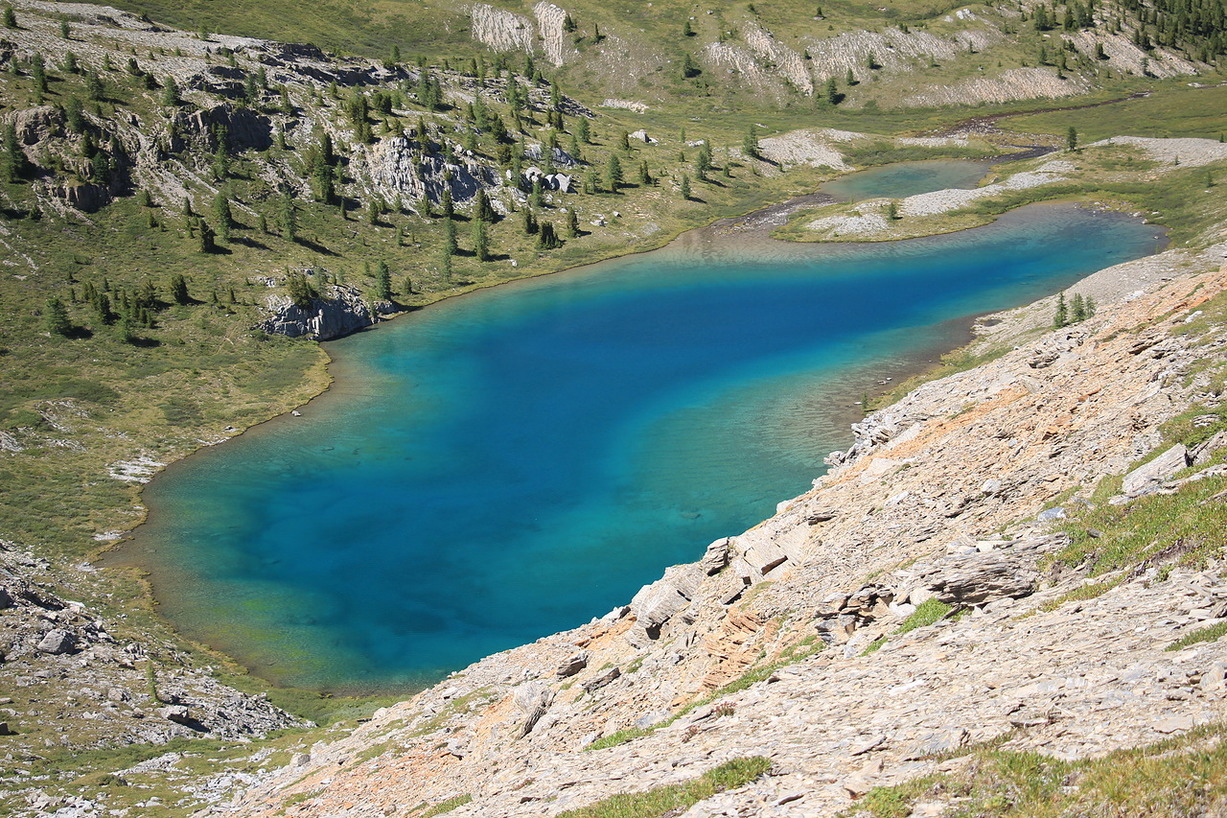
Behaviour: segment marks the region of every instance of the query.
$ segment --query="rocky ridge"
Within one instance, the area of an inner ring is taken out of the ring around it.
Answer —
[[[173,646],[128,638],[124,613],[112,620],[51,590],[52,581],[61,582],[47,561],[22,550],[10,542],[0,541],[0,671],[6,681],[0,701],[0,736],[19,736],[37,722],[54,721],[56,738],[47,738],[41,752],[81,751],[118,744],[164,744],[177,737],[202,737],[243,742],[307,723],[273,706],[264,695],[246,695],[217,681],[208,668],[202,668]],[[4,764],[16,778],[14,798],[27,803],[32,814],[47,815],[61,804],[42,796],[39,776],[28,769],[39,757],[26,751],[16,760],[11,753]],[[94,566],[81,563],[74,581],[78,587],[99,581]]]
[[[585,626],[483,660],[406,702],[381,711],[347,738],[316,748],[215,814],[275,815],[292,799],[291,815],[366,816],[471,796],[453,815],[549,816],[616,794],[689,780],[731,758],[763,754],[774,762],[768,777],[694,805],[686,816],[815,816],[844,810],[871,787],[965,764],[957,751],[990,738],[1072,759],[1149,742],[1227,717],[1227,642],[1198,643],[1173,653],[1164,649],[1197,627],[1227,621],[1227,584],[1220,563],[1160,569],[1158,564],[1097,577],[1053,559],[1069,542],[1054,524],[1089,497],[1104,475],[1122,474],[1163,444],[1160,426],[1195,402],[1210,412],[1223,401],[1205,362],[1223,359],[1227,329],[1219,324],[1196,337],[1176,332],[1227,286],[1219,249],[1205,254],[1176,251],[1107,270],[1087,280],[1101,295],[1097,316],[1060,330],[1039,330],[1035,315],[1051,315],[1051,301],[994,319],[986,341],[1015,347],[990,363],[923,386],[857,425],[854,446],[831,456],[832,471],[758,527],[712,544],[699,562],[673,567],[624,606]],[[1194,458],[1182,453],[1132,481],[1143,492],[1182,490],[1185,468],[1207,480],[1223,480],[1221,434]],[[952,615],[913,630],[902,626],[933,599]]]

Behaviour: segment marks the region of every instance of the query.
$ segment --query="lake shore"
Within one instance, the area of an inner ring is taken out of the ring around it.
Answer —
[[[836,401],[840,418],[837,424],[841,432],[862,416],[863,410],[855,401],[867,393],[886,388],[913,372],[927,370],[941,352],[967,341],[971,316],[947,321],[934,330],[926,330],[926,336],[936,339],[932,343],[901,356],[892,356],[886,365],[860,371],[860,381],[841,380],[842,399]],[[769,252],[773,259],[796,257],[810,258],[817,248],[782,244],[759,235],[723,232],[718,229],[690,232],[670,251],[673,255],[688,258],[692,263],[703,262],[721,247],[726,251],[731,247],[755,257],[760,252]],[[316,399],[321,407],[331,400],[346,400],[344,412],[351,413],[363,403],[369,388],[357,387],[358,392],[344,386],[346,375],[343,369],[334,369],[334,374],[342,381],[333,390]],[[256,432],[257,437],[282,431],[293,436],[297,427],[312,421],[315,411],[303,409],[300,417],[287,417]],[[832,441],[815,457],[816,464],[829,451],[847,442],[843,433],[839,439]],[[362,358],[346,360],[344,353],[337,355],[339,367],[363,367]],[[278,675],[275,668],[264,668],[247,657],[242,660],[262,675]],[[205,464],[215,456],[226,456],[220,449],[195,460],[194,465]],[[167,598],[166,590],[160,587],[155,575],[154,592],[159,598]],[[594,282],[603,279],[601,268],[587,271]],[[213,639],[189,632],[189,636],[203,642],[217,644]],[[820,472],[814,468],[806,471],[806,484]],[[772,504],[794,490],[781,490],[777,497],[772,493]],[[1011,219],[1029,222],[1031,217],[1023,214]],[[932,240],[946,248],[950,238]],[[334,352],[347,346],[347,342],[341,342],[332,347]],[[833,404],[829,395],[823,399],[827,408]],[[157,535],[155,527],[144,532],[148,535]],[[604,264],[628,264],[625,259]],[[236,654],[232,646],[227,646],[231,655]],[[844,253],[853,253],[850,245]],[[823,249],[823,257],[832,250]]]

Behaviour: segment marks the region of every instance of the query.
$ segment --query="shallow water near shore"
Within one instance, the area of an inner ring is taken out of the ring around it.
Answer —
[[[1107,265],[1155,252],[1163,241],[1158,230],[1121,216],[1052,205],[1023,208],[984,228],[921,240],[869,245],[793,245],[709,230],[692,232],[660,251],[502,287],[436,305],[369,332],[335,342],[337,386],[297,417],[274,422],[178,464],[144,492],[151,516],[124,558],[148,566],[163,613],[185,633],[222,649],[278,683],[331,689],[372,690],[422,686],[487,654],[580,624],[623,603],[668,565],[697,559],[711,539],[738,533],[773,513],[777,503],[809,489],[827,452],[848,445],[860,395],[956,343],[970,315],[1032,301]]]
[[[899,198],[946,188],[973,189],[979,180],[985,176],[992,164],[992,160],[922,160],[918,161],[894,163],[842,176],[823,185],[820,190],[836,197],[853,200],[882,197]]]

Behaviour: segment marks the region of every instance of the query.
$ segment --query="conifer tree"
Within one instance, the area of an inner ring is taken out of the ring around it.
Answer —
[[[1064,294],[1062,291],[1058,296],[1058,300],[1054,316],[1053,323],[1055,328],[1060,328],[1066,326],[1069,322],[1068,310]]]
[[[218,237],[224,242],[229,242],[230,230],[234,225],[233,217],[229,197],[225,191],[219,191],[214,202],[214,213],[218,228]]]
[[[295,206],[293,199],[288,192],[283,195],[281,206],[281,223],[282,235],[287,241],[296,242],[298,238],[297,229],[297,220]]]
[[[445,255],[451,256],[456,254],[458,250],[455,224],[453,220],[450,216],[446,216],[443,221],[444,227],[444,249]]]
[[[545,250],[551,250],[563,246],[563,242],[556,234],[553,224],[549,221],[541,222],[537,243],[538,249]]]
[[[621,164],[616,154],[611,154],[609,158],[606,170],[606,180],[608,189],[612,193],[617,193],[624,180]]]
[[[390,270],[388,265],[385,260],[380,260],[377,266],[375,277],[375,286],[374,295],[379,300],[391,300],[392,295]]]
[[[1075,293],[1071,298],[1070,307],[1072,322],[1080,322],[1087,318],[1083,296],[1079,293]]]
[[[750,125],[743,140],[743,153],[750,158],[757,159],[761,157],[761,149],[755,125]]]
[[[72,334],[73,328],[66,308],[60,297],[53,296],[47,300],[45,315],[47,329],[54,335],[66,337]],[[6,9],[6,14],[12,14],[12,9]]]
[[[173,76],[168,76],[163,85],[162,100],[162,104],[167,107],[177,107],[180,103],[179,90],[176,82]]]
[[[481,262],[487,262],[491,258],[488,244],[487,227],[486,222],[476,218],[472,223],[472,236],[474,248],[474,256]]]
[[[171,298],[176,304],[185,305],[192,302],[185,277],[181,274],[176,274],[171,277],[169,284],[168,291]]]

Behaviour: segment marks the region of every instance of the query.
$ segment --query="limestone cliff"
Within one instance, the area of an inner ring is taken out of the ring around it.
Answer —
[[[1093,318],[1052,330],[1053,299],[983,322],[980,347],[1008,350],[984,365],[922,386],[856,426],[854,446],[831,456],[832,470],[772,518],[744,533],[712,544],[698,562],[669,569],[625,606],[575,630],[482,660],[408,701],[382,710],[348,737],[316,748],[236,801],[230,813],[252,815],[314,816],[393,815],[421,804],[456,804],[454,816],[550,816],[618,794],[687,781],[734,757],[765,756],[773,762],[769,776],[694,804],[685,816],[816,816],[844,810],[870,788],[961,765],[960,749],[990,739],[1073,759],[1151,742],[1226,717],[1227,642],[1202,642],[1177,651],[1164,650],[1196,627],[1227,620],[1227,588],[1216,543],[1188,565],[1169,554],[1115,569],[1069,559],[1070,533],[1060,523],[1094,503],[1127,506],[1146,494],[1176,494],[1198,485],[1221,507],[1225,433],[1179,448],[1164,441],[1164,424],[1195,405],[1214,420],[1223,404],[1221,370],[1227,339],[1221,296],[1227,282],[1220,255],[1171,252],[1100,272],[1078,286],[1101,304]],[[948,616],[917,623],[920,605]],[[1165,455],[1137,468],[1155,450]]]

